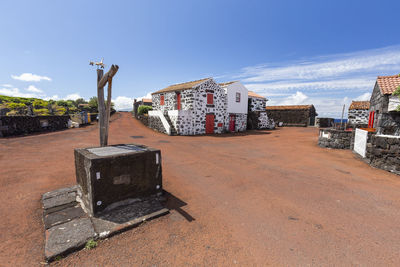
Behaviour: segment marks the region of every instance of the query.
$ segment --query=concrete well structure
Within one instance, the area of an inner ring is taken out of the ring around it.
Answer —
[[[162,193],[162,179],[161,156],[160,150],[140,145],[132,144],[112,145],[114,146],[75,149],[75,155],[76,177],[78,185],[78,194],[82,201],[84,207],[89,215],[94,216],[103,212],[111,209],[120,203],[134,200],[139,198],[151,196]]]

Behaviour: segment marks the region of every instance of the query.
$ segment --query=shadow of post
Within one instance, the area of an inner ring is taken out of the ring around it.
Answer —
[[[177,211],[180,215],[184,217],[188,222],[191,222],[195,220],[192,216],[182,209],[180,208],[187,205],[187,203],[176,197],[170,193],[164,190],[164,192],[163,193],[166,200],[166,201],[165,205],[168,209]]]

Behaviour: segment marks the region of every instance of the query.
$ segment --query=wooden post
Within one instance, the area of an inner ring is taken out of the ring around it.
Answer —
[[[105,141],[106,139],[106,146],[108,142],[108,141],[109,121],[111,108],[111,104],[112,88],[112,77],[109,77],[108,80],[107,101],[106,110],[106,130],[105,135],[106,133]]]
[[[100,146],[102,146],[102,147],[107,145],[107,143],[105,140],[105,134],[106,128],[105,124],[106,120],[105,115],[106,115],[105,111],[104,92],[103,87],[105,86],[100,86],[100,83],[99,83],[103,76],[103,70],[101,69],[97,69],[97,77],[98,85],[97,89],[98,101],[98,108],[99,124],[100,142]]]
[[[109,120],[111,107],[112,87],[112,79],[120,67],[117,65],[112,65],[109,71],[103,76],[103,69],[97,69],[97,83],[98,103],[99,119],[100,141],[100,147],[107,146],[108,142],[108,138]],[[104,92],[104,87],[108,82],[107,103],[105,103]]]

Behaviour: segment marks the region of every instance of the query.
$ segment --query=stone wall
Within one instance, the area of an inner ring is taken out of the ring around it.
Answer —
[[[329,128],[333,126],[334,124],[334,118],[316,118],[316,126],[322,128]]]
[[[400,137],[400,112],[388,112],[389,99],[389,95],[382,95],[379,87],[376,82],[371,98],[370,103],[370,111],[375,111],[374,124],[374,128],[376,128],[378,134],[395,135]]]
[[[310,119],[315,122],[315,116],[316,116],[315,112],[314,112],[309,109],[298,109],[276,110],[272,110],[268,109],[267,112],[269,118],[273,119],[275,123],[283,122],[284,127],[285,126],[302,126],[307,127],[310,123]]]
[[[36,132],[40,132],[53,131],[60,130],[68,128],[68,121],[70,117],[67,115],[62,116],[0,116],[0,137],[5,136],[11,136],[27,134]]]
[[[149,116],[148,121],[148,126],[153,129],[162,133],[167,134],[168,134],[166,130],[163,125],[162,121],[161,121],[160,117],[156,116]]]
[[[136,118],[144,124],[144,125],[149,126],[149,117],[146,113],[146,115],[137,115],[137,116]]]
[[[265,111],[253,111],[248,113],[247,118],[247,128],[248,130],[265,129],[273,129],[275,128],[275,124],[273,120],[269,118],[267,112]]]
[[[267,100],[263,98],[264,99],[260,98],[250,97],[248,99],[248,110],[251,111],[265,111],[266,104]]]
[[[348,111],[348,123],[357,125],[364,124],[368,124],[369,114],[369,110],[356,109],[352,109]]]
[[[367,145],[366,161],[372,166],[378,168],[393,172],[400,175],[400,137],[391,136],[373,135],[370,141]]]
[[[318,145],[321,147],[339,149],[350,149],[351,147],[353,131],[348,131],[332,129],[320,129],[319,132]]]

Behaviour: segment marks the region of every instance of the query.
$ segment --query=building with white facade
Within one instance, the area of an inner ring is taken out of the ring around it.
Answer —
[[[205,79],[172,85],[156,92],[152,93],[152,103],[153,111],[149,111],[149,127],[164,133],[171,135],[193,135],[219,133],[224,133],[226,116],[226,95],[224,90],[215,82],[213,78],[205,78]]]
[[[239,81],[230,81],[232,82],[221,83],[219,84],[222,89],[223,87],[226,97],[226,110],[224,127],[225,131],[234,132],[238,132],[245,131],[247,127],[248,98],[248,91],[246,87]]]

